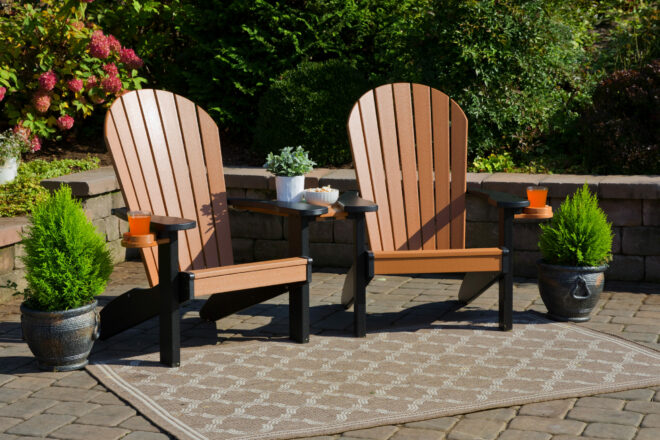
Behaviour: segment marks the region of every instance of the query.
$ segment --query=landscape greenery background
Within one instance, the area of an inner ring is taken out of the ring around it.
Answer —
[[[342,166],[351,160],[344,126],[351,104],[368,88],[394,81],[417,81],[442,90],[460,104],[470,120],[469,155],[473,170],[498,171],[618,173],[660,174],[659,119],[660,50],[658,1],[634,0],[288,0],[210,0],[126,1],[96,0],[88,5],[86,17],[136,51],[145,63],[140,74],[148,79],[147,87],[167,89],[186,96],[206,108],[222,128],[223,141],[246,150],[246,157],[258,158],[285,145],[304,145],[319,164]]]

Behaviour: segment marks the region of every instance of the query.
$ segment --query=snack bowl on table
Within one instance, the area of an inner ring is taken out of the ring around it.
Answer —
[[[310,188],[305,190],[305,202],[316,205],[327,206],[334,204],[338,199],[339,195],[339,191],[329,186],[323,186],[325,187]]]

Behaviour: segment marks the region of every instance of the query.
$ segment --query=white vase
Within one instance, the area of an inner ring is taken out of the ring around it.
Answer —
[[[277,200],[287,202],[300,202],[303,198],[305,177],[301,175],[299,176],[294,176],[290,177],[286,176],[276,176],[276,182]]]
[[[0,184],[11,183],[16,177],[19,164],[18,158],[14,157],[5,160],[5,161],[0,167]]]

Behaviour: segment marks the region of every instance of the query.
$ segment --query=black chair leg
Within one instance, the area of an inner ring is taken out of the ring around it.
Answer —
[[[309,282],[301,285],[291,287],[289,291],[289,327],[291,340],[301,343],[305,343],[309,342],[310,317],[309,316]]]
[[[501,330],[508,331],[512,329],[513,299],[513,275],[510,270],[504,273],[503,273],[499,281],[499,326]]]

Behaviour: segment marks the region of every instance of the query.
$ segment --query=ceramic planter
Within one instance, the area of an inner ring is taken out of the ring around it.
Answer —
[[[15,157],[6,159],[4,163],[0,167],[0,184],[11,183],[16,177],[19,164],[18,158]]]
[[[72,310],[48,312],[33,310],[22,304],[21,308],[21,321],[23,336],[32,352],[36,358],[40,369],[51,371],[68,371],[82,368],[89,363],[87,359],[94,342],[99,337],[99,317],[96,311],[97,300],[90,304]]]
[[[299,176],[294,176],[290,177],[286,176],[276,176],[276,184],[277,200],[287,202],[300,202],[302,199],[304,191],[304,186],[305,178],[303,174]]]
[[[537,264],[539,277],[538,284],[541,297],[548,311],[549,317],[555,320],[581,322],[589,320],[591,312],[597,303],[604,286],[604,273],[608,266],[606,265],[592,267],[588,266],[564,266],[547,264],[541,259]]]

